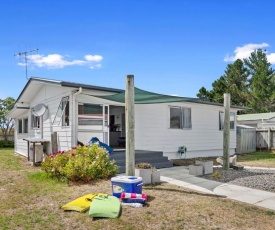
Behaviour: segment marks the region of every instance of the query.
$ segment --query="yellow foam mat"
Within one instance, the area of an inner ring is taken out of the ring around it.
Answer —
[[[107,194],[100,193],[97,193],[93,194],[88,194],[84,196],[78,198],[62,206],[61,209],[65,211],[74,211],[83,212],[87,211],[90,207],[92,200],[97,196],[107,196]]]

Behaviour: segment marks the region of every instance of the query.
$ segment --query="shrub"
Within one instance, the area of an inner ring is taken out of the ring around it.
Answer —
[[[0,140],[0,148],[13,148],[14,146],[14,141],[8,140]]]
[[[135,165],[135,168],[138,169],[153,169],[152,165],[150,163],[142,162],[143,163],[139,163]]]
[[[219,171],[215,170],[212,175],[213,178],[217,179],[221,179],[222,177],[222,175]]]
[[[114,162],[109,160],[109,155],[106,150],[100,147],[96,144],[89,146],[79,146],[69,151],[58,152],[47,156],[44,162],[43,161],[41,169],[45,171],[49,176],[57,178],[60,180],[66,180],[74,182],[77,181],[89,182],[89,181],[97,179],[105,179],[110,177],[118,173],[118,169]]]

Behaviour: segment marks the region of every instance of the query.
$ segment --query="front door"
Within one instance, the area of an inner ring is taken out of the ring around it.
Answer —
[[[79,101],[78,106],[78,141],[82,142],[83,144],[87,144],[91,139],[93,137],[97,137],[100,141],[109,145],[109,107],[108,105],[98,104],[80,103]]]

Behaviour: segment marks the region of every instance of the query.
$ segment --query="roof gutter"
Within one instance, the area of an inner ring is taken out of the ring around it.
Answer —
[[[73,94],[72,97],[72,141],[71,145],[73,146],[77,145],[77,117],[76,100],[76,96],[82,93],[82,87],[79,87],[78,91]]]

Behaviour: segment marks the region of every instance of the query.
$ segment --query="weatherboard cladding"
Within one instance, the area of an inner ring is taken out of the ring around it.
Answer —
[[[46,105],[48,109],[48,113],[43,117],[43,138],[51,141],[51,132],[58,132],[58,145],[59,149],[69,149],[71,146],[71,137],[72,135],[71,126],[67,127],[56,126],[52,126],[52,121],[55,115],[59,105],[61,98],[65,96],[68,96],[72,93],[67,91],[65,87],[61,88],[58,84],[45,84],[32,99],[29,103],[31,108],[38,103],[42,103]],[[27,156],[27,142],[22,139],[29,137],[40,138],[41,136],[41,131],[38,129],[33,129],[29,127],[29,132],[25,134],[18,134],[16,131],[15,135],[16,143],[15,142],[16,152],[21,154]],[[23,118],[28,117],[30,123],[31,119],[31,115],[28,111],[17,118]],[[51,150],[47,144],[48,150],[47,148],[47,153],[50,153]],[[72,107],[70,105],[70,110]]]
[[[193,156],[201,154],[218,155],[222,155],[223,143],[223,137],[222,132],[219,128],[219,114],[220,108],[186,102],[177,102],[172,105],[187,108],[191,108],[192,118],[192,129],[171,129],[168,117],[169,117],[169,106],[166,104],[139,104],[135,106],[135,147],[138,149],[144,150],[148,149],[158,151],[162,151],[171,158],[177,158],[178,156],[176,153],[179,146],[185,145],[188,149],[188,153]],[[234,151],[236,144],[236,129],[230,131],[230,150]]]

